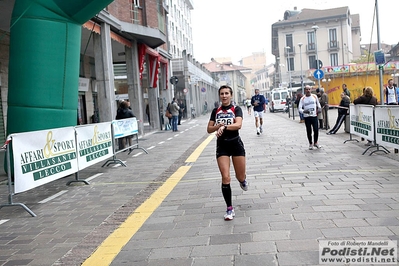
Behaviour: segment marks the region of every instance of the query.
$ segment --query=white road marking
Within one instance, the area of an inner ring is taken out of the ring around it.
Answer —
[[[47,198],[37,203],[47,203],[47,202],[56,198],[62,195],[67,192],[69,191],[67,190],[63,190],[55,194],[54,195]]]

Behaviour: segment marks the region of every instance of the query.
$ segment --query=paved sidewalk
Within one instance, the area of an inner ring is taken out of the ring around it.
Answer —
[[[304,125],[282,113],[265,113],[264,134],[256,136],[254,121],[245,111],[244,124],[241,134],[247,153],[247,176],[250,183],[249,191],[243,192],[232,175],[233,203],[237,214],[233,221],[224,221],[223,216],[226,207],[220,190],[220,176],[215,160],[215,138],[210,142],[195,162],[189,164],[190,169],[172,191],[114,259],[112,265],[236,265],[318,265],[318,239],[341,240],[360,239],[397,240],[399,232],[399,186],[398,155],[377,153],[370,156],[361,154],[365,151],[364,142],[343,142],[349,139],[349,134],[343,132],[343,126],[337,135],[327,136],[324,131],[320,131],[321,150],[309,150]],[[148,150],[148,155],[137,149],[129,156],[125,153],[119,157],[126,161],[127,167],[109,167],[93,166],[79,174],[81,179],[100,175],[90,181],[90,185],[77,184],[64,186],[72,177],[64,178],[15,196],[13,201],[24,203],[38,215],[34,218],[20,207],[9,207],[0,209],[0,265],[80,265],[116,228],[181,166],[187,165],[186,159],[208,136],[205,129],[209,118],[204,116],[194,120],[186,120],[176,133],[163,131],[148,135],[140,140],[140,145]],[[7,203],[7,187],[3,184],[0,188],[0,203]],[[330,126],[334,126],[336,110],[330,110]],[[57,198],[45,200],[57,193]]]

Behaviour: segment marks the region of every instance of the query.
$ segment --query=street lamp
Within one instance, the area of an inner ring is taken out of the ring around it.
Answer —
[[[278,63],[278,68],[279,74],[278,72],[279,78],[279,87],[283,86],[282,85],[282,80],[281,71],[281,67],[285,65],[283,65],[282,66],[281,61],[280,57],[277,57]]]
[[[278,87],[282,87],[283,82],[282,75],[282,67],[286,67],[284,66],[286,65],[279,63],[279,74],[280,86]]]
[[[289,88],[292,94],[291,81],[291,73],[290,60],[289,55],[291,47],[287,46],[284,48],[287,49],[287,55],[288,67],[287,71],[288,69],[289,81]]]
[[[315,37],[314,35],[315,39],[315,43],[316,57],[316,63],[317,69],[319,72],[320,66],[318,56],[318,50],[317,39],[317,35],[316,33],[319,28],[317,25],[313,25],[315,26],[312,26],[313,31],[314,29]],[[318,79],[318,85],[319,89],[321,88],[320,81],[320,79]]]
[[[300,69],[301,81],[302,95],[304,95],[303,77],[302,63],[302,59],[301,48],[303,44],[302,43],[298,43],[298,44],[300,51]]]
[[[315,41],[316,57],[316,61],[317,71],[319,74],[320,64],[318,57],[318,52],[317,37],[316,33],[319,28],[317,25],[312,26],[312,28],[314,30],[315,36]],[[325,106],[321,108],[323,109],[322,111],[324,115],[323,118],[324,121],[325,119],[325,128],[326,130],[329,129],[328,114],[328,101]],[[318,80],[318,88],[321,89],[320,81],[320,77]]]
[[[287,49],[287,56],[288,66],[289,82],[289,87],[291,102],[292,100],[293,94],[292,90],[291,73],[290,61],[289,54],[291,47],[287,46],[284,48]],[[293,113],[292,112],[293,118],[294,119],[295,119],[294,114],[294,106],[295,105],[291,104],[292,105],[292,109]],[[288,111],[289,113],[289,110]]]

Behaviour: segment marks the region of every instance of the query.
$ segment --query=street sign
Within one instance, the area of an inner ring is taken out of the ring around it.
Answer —
[[[177,84],[179,80],[177,76],[172,76],[170,79],[170,83],[174,85],[176,85]]]
[[[186,94],[188,91],[188,89],[186,88],[184,88],[183,92]]]
[[[324,72],[322,70],[318,69],[317,71],[316,69],[313,75],[315,79],[320,80],[324,77]]]
[[[375,64],[378,65],[384,65],[386,61],[385,59],[385,55],[383,51],[381,50],[379,50],[374,52]]]

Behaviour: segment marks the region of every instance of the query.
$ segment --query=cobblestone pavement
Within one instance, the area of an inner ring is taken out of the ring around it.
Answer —
[[[351,240],[356,239],[397,240],[399,232],[399,187],[398,154],[391,153],[386,155],[381,152],[362,155],[366,148],[364,142],[346,141],[352,138],[341,128],[337,135],[327,135],[321,129],[319,141],[321,149],[309,150],[304,125],[282,113],[265,113],[264,134],[257,137],[253,118],[244,111],[244,124],[240,133],[247,151],[247,177],[251,185],[246,193],[241,190],[232,173],[233,203],[237,214],[233,221],[223,221],[225,206],[220,187],[221,178],[215,161],[215,138],[208,144],[195,162],[189,164],[189,170],[112,261],[112,265],[195,265],[317,265],[319,261],[319,240]],[[14,201],[26,204],[38,217],[31,217],[22,207],[5,207],[0,210],[0,265],[81,265],[109,235],[113,232],[181,166],[187,165],[186,160],[207,137],[206,128],[208,117],[203,116],[193,120],[186,120],[179,128],[179,132],[164,131],[148,134],[140,139],[140,146],[146,149],[149,154],[137,149],[129,155],[125,153],[118,154],[118,158],[126,162],[127,167],[95,165],[79,173],[79,179],[90,179],[88,186],[81,183],[65,184],[76,177],[70,176],[14,196]],[[8,203],[6,182],[0,184],[0,204]],[[337,110],[330,110],[330,126],[334,125]]]

